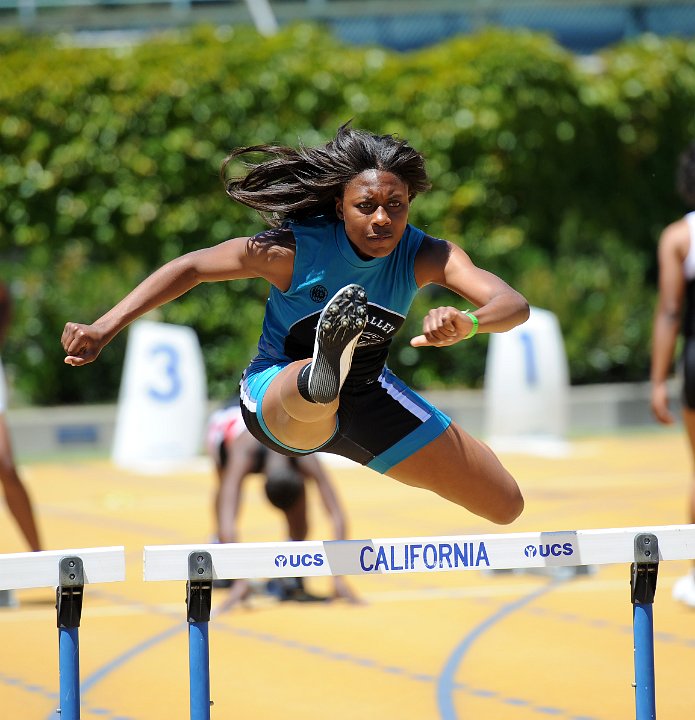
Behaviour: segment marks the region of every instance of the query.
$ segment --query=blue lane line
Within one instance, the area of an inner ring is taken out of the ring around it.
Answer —
[[[458,720],[454,704],[454,690],[459,689],[466,689],[466,687],[456,683],[455,676],[459,666],[467,653],[479,637],[501,620],[557,587],[562,581],[552,581],[545,586],[504,606],[472,630],[454,650],[440,674],[437,684],[437,699],[441,720]],[[473,691],[475,695],[480,695],[480,691]],[[547,713],[550,708],[542,708]]]
[[[19,688],[24,691],[34,694],[40,695],[51,700],[58,701],[58,693],[55,691],[35,684],[31,684],[20,678],[7,675],[4,673],[0,673],[0,684]]]
[[[170,628],[141,642],[115,658],[94,672],[81,682],[81,686],[82,692],[86,693],[106,676],[136,656],[146,651],[152,647],[174,636],[187,630],[187,623],[183,623]]]
[[[40,695],[55,702],[56,710],[49,716],[51,720],[55,720],[60,718],[57,708],[59,701],[59,693],[41,686],[34,684],[28,684],[23,679],[10,676],[0,672],[0,683],[5,685],[17,687],[24,691],[28,692],[35,695]],[[83,703],[83,709],[95,715],[101,715],[108,720],[134,720],[134,718],[115,714],[110,710],[103,708],[91,706]]]
[[[407,668],[380,664],[372,659],[335,651],[328,648],[321,648],[295,640],[287,639],[260,631],[230,627],[220,623],[216,630],[259,642],[287,647],[297,651],[318,654],[328,660],[346,662],[378,672],[397,675],[409,681],[431,684],[437,687],[442,678],[414,672]],[[477,687],[463,683],[457,683],[452,687],[455,691],[487,699],[493,699],[497,702],[513,707],[524,707],[542,716],[551,717],[561,717],[565,720],[600,720],[597,716],[575,715],[562,708],[534,704],[532,701],[522,698],[504,695],[491,689]],[[551,588],[544,588],[534,593],[536,597],[543,592],[547,592]],[[518,606],[534,598],[530,597],[514,604]]]

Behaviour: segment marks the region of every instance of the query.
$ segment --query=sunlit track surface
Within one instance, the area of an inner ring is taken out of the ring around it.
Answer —
[[[262,582],[244,606],[223,611],[225,592],[214,590],[210,632],[212,717],[355,720],[521,720],[552,717],[568,720],[619,720],[634,717],[633,662],[629,567],[609,564],[583,576],[488,572],[396,574],[348,578],[365,603],[279,603],[263,592]],[[184,583],[142,581],[142,549],[145,545],[209,543],[211,534],[212,472],[198,470],[161,476],[119,471],[106,460],[23,464],[22,470],[36,503],[47,549],[125,545],[127,582],[86,587],[80,634],[82,718],[118,720],[174,720],[188,717],[188,673]],[[571,457],[557,459],[505,454],[504,461],[520,482],[526,498],[526,511],[514,525],[497,528],[435,497],[359,468],[331,469],[350,516],[350,534],[353,538],[459,535],[681,524],[684,520],[690,463],[683,436],[677,430],[574,441]],[[58,672],[53,590],[18,590],[19,607],[0,610],[4,651],[0,653],[0,696],[3,717],[42,720],[56,717]],[[689,568],[687,561],[662,562],[654,609],[657,706],[659,720],[689,718],[695,705],[691,671],[695,658],[695,612],[671,600],[672,583]],[[259,481],[249,481],[241,522],[244,542],[284,540],[281,518],[266,505]],[[6,513],[0,538],[4,553],[25,550]],[[312,499],[311,539],[329,538],[329,530]],[[307,587],[318,594],[329,592],[329,578],[308,578]]]

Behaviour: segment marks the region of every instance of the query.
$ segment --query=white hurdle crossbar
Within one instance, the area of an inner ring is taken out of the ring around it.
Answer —
[[[144,548],[144,580],[149,581],[186,580],[189,637],[190,720],[210,720],[210,686],[208,633],[213,579],[227,579],[382,574],[386,573],[521,569],[630,563],[630,580],[633,620],[636,720],[652,720],[656,715],[652,612],[659,561],[695,559],[695,525],[668,526],[456,536],[394,538],[336,541],[150,546]]]
[[[191,552],[202,551],[211,554],[213,579],[293,577],[448,571],[479,569],[515,569],[629,563],[634,560],[634,537],[639,534],[650,533],[658,536],[659,560],[681,560],[695,558],[695,524],[646,528],[642,527],[548,532],[374,539],[362,540],[152,546],[144,547],[144,579],[148,581],[189,580],[188,559]]]
[[[125,556],[123,546],[118,547],[107,547],[19,553],[0,555],[0,590],[8,590],[47,587],[56,587],[60,584],[59,563],[62,558],[76,555],[82,559],[85,584],[125,581]]]
[[[80,720],[79,639],[78,630],[81,618],[84,584],[125,581],[125,556],[124,547],[115,547],[72,549],[0,555],[0,590],[52,587],[56,588],[56,601],[59,659],[59,712],[62,720]]]

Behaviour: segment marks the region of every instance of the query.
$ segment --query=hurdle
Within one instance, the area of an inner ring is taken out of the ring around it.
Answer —
[[[79,630],[85,584],[125,581],[125,550],[122,546],[8,554],[0,555],[0,590],[11,590],[46,587],[55,587],[58,635],[59,675],[59,705],[57,712],[63,720],[80,720]]]
[[[190,720],[210,720],[210,692],[208,630],[213,579],[248,579],[478,570],[498,570],[573,567],[585,565],[629,564],[633,627],[636,720],[651,720],[656,717],[656,697],[654,677],[653,610],[659,562],[695,559],[695,525],[668,526],[428,537],[392,538],[334,541],[145,546],[143,557],[144,581],[186,581],[189,630]]]

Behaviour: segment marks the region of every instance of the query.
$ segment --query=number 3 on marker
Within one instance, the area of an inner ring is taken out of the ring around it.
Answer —
[[[525,375],[527,384],[532,387],[536,385],[538,381],[537,368],[534,345],[533,340],[533,336],[528,332],[522,331],[520,335],[520,339],[523,346],[524,362],[526,373]]]
[[[150,398],[160,402],[171,402],[181,393],[181,380],[179,371],[180,357],[176,349],[170,345],[161,344],[152,347],[149,354],[152,356],[155,370],[153,374],[157,381],[162,382],[158,388],[153,382],[147,389],[147,393]]]

